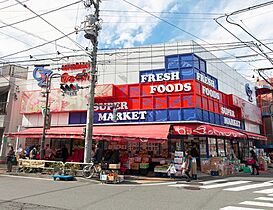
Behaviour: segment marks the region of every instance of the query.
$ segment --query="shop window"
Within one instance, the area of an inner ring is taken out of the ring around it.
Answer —
[[[225,157],[225,143],[224,139],[217,139],[218,149],[218,156],[223,157]]]
[[[69,115],[69,124],[85,124],[86,122],[87,112],[70,112]]]
[[[229,156],[231,155],[231,147],[230,140],[225,140],[225,141],[226,155]]]
[[[200,144],[199,143],[200,153],[200,158],[206,158],[207,156],[207,143],[205,142],[207,142],[205,137],[201,137],[199,140]]]
[[[242,157],[241,157],[243,161],[245,161],[250,157],[249,142],[245,140],[239,145],[241,145],[241,149]]]
[[[208,138],[208,142],[209,156],[212,157],[216,157],[217,155],[217,148],[216,139],[214,138]]]

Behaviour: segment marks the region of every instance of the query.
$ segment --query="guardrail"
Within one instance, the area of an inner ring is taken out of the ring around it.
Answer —
[[[23,159],[19,159],[17,164],[19,173],[21,172],[28,173],[32,172],[36,172],[53,175],[54,174],[69,174],[75,176],[82,176],[82,168],[89,163],[72,162],[68,162],[64,163],[61,161],[40,160]]]

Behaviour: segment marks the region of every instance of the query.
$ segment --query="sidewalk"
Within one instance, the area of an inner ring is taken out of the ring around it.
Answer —
[[[191,180],[193,184],[197,182],[204,181],[227,178],[232,178],[255,179],[255,178],[259,179],[259,180],[264,178],[267,179],[273,178],[273,169],[269,167],[269,170],[265,172],[266,171],[261,171],[259,176],[255,176],[241,172],[236,174],[225,176],[213,176],[199,172],[197,175],[197,180]],[[180,177],[182,178],[178,177],[175,179],[171,179],[168,177],[154,177],[150,176],[130,175],[125,175],[125,183],[128,184],[143,184],[169,182],[184,182],[186,178]],[[15,176],[19,176],[39,178],[46,178],[51,179],[51,175],[44,174],[38,173],[17,173],[15,167],[13,167],[13,172],[9,173],[6,172],[6,165],[4,164],[0,164],[0,175],[3,174],[11,175]],[[87,181],[96,182],[97,184],[98,181],[94,179],[89,180],[81,177],[77,177],[75,178],[79,181]]]

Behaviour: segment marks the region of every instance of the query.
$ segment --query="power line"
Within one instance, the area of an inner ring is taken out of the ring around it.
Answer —
[[[197,15],[224,15],[224,13],[217,13],[201,12],[171,12],[163,11],[159,12],[155,11],[150,11],[151,13],[160,14],[171,14],[188,15],[192,15],[190,14]],[[135,13],[147,13],[143,11],[141,12],[142,11],[128,10],[109,10],[103,9],[99,11],[104,12],[115,12],[120,13],[120,12],[124,13],[122,12]]]
[[[241,13],[248,12],[252,10],[258,9],[264,7],[268,6],[272,4],[273,4],[273,1],[268,1],[270,2],[267,2],[259,4],[249,7],[239,10],[237,10],[229,14],[230,15],[236,15]]]
[[[11,34],[5,34],[7,33],[0,32],[2,34],[6,36],[16,40],[28,46],[32,46],[30,44],[13,36],[9,35]],[[40,49],[37,49],[43,52],[47,52]]]
[[[51,53],[49,54],[44,54],[34,55],[34,57],[43,57],[42,59],[38,59],[32,60],[34,59],[26,60],[15,60],[7,62],[3,62],[2,64],[26,63],[29,62],[47,61],[51,60],[52,61],[56,61],[56,57],[52,58],[43,58],[47,55],[52,55],[56,53]],[[230,45],[229,46],[224,48],[222,47],[208,50],[208,48],[205,49],[195,50],[194,53],[201,53],[211,51],[209,52],[226,50],[238,49],[246,46],[240,45],[234,45],[234,47]],[[249,54],[247,55],[242,55],[238,56],[226,57],[218,58],[221,59],[232,59],[230,58],[238,59],[257,56],[257,54]],[[109,50],[109,52],[102,52],[105,50],[103,50],[97,55],[107,55],[111,56],[115,54],[120,55],[124,54],[125,56],[124,52],[113,52]],[[81,57],[85,56],[85,54],[73,55],[69,54],[71,55],[66,55],[62,57],[58,58],[59,61],[63,59],[75,57]],[[181,50],[190,50],[192,49],[192,45],[181,45],[184,48],[178,48]],[[145,53],[148,51],[142,50],[143,51],[139,50],[137,51],[133,51],[129,53],[131,54],[136,54]],[[121,58],[115,59],[119,61],[126,60],[135,60],[136,58],[131,57],[133,58],[126,59],[128,58]],[[154,52],[160,52],[163,50],[160,48],[156,49],[154,46],[153,51]],[[166,52],[171,52],[175,49],[171,48],[169,48],[164,51]],[[138,59],[141,58],[147,58],[151,57],[146,55],[143,57],[137,57]],[[156,56],[155,55],[152,57],[159,57],[164,56],[160,54]],[[16,59],[25,58],[25,56],[23,57],[19,57]],[[178,46],[173,46],[175,47],[180,46],[180,45],[176,45]],[[212,60],[216,60],[214,59],[209,59]]]
[[[34,34],[30,32],[24,30],[14,26],[9,26],[10,27],[14,29],[29,35],[44,41],[48,42],[48,40],[39,36],[36,34]],[[68,49],[73,51],[75,50],[68,47],[62,45],[56,44],[58,46],[62,48]],[[0,20],[0,24],[1,23],[8,26],[8,25],[8,24]]]
[[[264,57],[265,57],[265,56],[261,54],[251,47],[250,45],[243,41],[237,36],[221,24],[218,20],[219,19],[224,17],[226,16],[221,16],[215,19],[216,23],[224,29],[233,36],[237,39],[247,47],[251,49],[261,56]],[[252,65],[252,66],[256,68],[256,67]]]
[[[19,4],[17,3],[15,4],[14,4],[0,8],[0,10],[2,10],[15,6]],[[21,1],[24,3],[30,1],[28,0],[24,0],[26,1]]]
[[[35,12],[35,11],[31,9],[25,4],[24,4],[18,0],[14,0],[17,2],[27,9],[28,10],[44,21],[46,23],[52,27],[63,35],[76,45],[78,47],[83,50],[87,53],[88,53],[83,46],[82,46],[77,42],[68,36],[62,31],[48,21],[40,15]]]
[[[0,1],[0,5],[2,3],[4,3],[8,1],[10,0],[2,0],[4,1]]]
[[[187,34],[191,36],[208,44],[211,44],[209,43],[201,38],[200,38],[197,36],[189,32],[188,32],[174,24],[169,22],[170,21],[167,21],[156,15],[138,6],[131,3],[126,0],[121,0],[132,6],[142,11],[147,13],[156,18],[168,24],[169,25],[173,26],[174,28],[178,29]],[[233,56],[233,55],[229,53],[224,51],[226,53],[232,56]],[[256,67],[252,65],[248,63],[248,65],[250,65],[254,67]]]
[[[72,32],[71,32],[67,34],[65,34],[65,35],[58,38],[42,44],[38,45],[35,46],[24,50],[18,51],[14,53],[9,54],[1,57],[0,58],[1,59],[12,56],[18,54],[29,51],[33,49],[37,49],[36,48],[44,46],[53,42],[57,41],[66,37],[76,32],[74,31]]]
[[[52,13],[65,8],[79,3],[83,1],[81,0],[77,1],[63,6],[57,8],[43,13],[38,16],[41,16]],[[34,19],[38,17],[37,15],[18,21],[8,24],[9,25],[0,26],[0,29],[11,26],[21,23]],[[23,3],[27,1],[30,1],[28,0],[24,1],[21,2]],[[18,4],[17,2],[16,6]]]

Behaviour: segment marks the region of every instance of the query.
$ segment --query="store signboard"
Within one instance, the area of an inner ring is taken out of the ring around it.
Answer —
[[[262,118],[261,109],[257,106],[247,101],[243,100],[244,99],[237,97],[239,96],[232,95],[232,105],[236,106],[241,108],[242,115],[242,119],[244,119],[258,124],[262,124]]]
[[[35,67],[33,71],[33,77],[37,82],[38,80],[38,86],[43,88],[47,86],[47,83],[46,78],[48,78],[53,72],[52,70],[48,69],[46,69],[42,66],[37,66],[39,67]]]
[[[198,57],[192,54],[178,55],[166,56],[165,69],[160,69],[144,71],[139,71],[139,83],[135,84],[109,85],[96,85],[95,105],[94,110],[95,110],[94,123],[101,123],[162,122],[201,121],[214,124],[223,125],[239,128],[242,128],[243,124],[240,118],[240,112],[230,102],[227,95],[218,90],[218,83],[217,79],[206,73],[206,63]],[[52,90],[50,96],[49,102],[51,112],[71,112],[69,120],[70,124],[81,124],[86,122],[86,114],[80,116],[84,119],[77,120],[79,117],[79,112],[86,113],[88,101],[88,89],[79,90],[77,96],[72,100],[68,97],[61,97],[61,90]],[[35,113],[39,113],[40,109],[43,104],[39,91],[23,93],[21,112],[25,114]],[[70,76],[71,72],[65,72],[65,77],[62,78],[64,83],[78,80],[75,76]],[[64,66],[63,70],[79,70],[82,65],[72,65],[70,66]],[[117,120],[115,122],[113,111],[114,106],[117,108]]]
[[[219,88],[217,86],[217,79],[216,79],[209,75],[207,75],[203,73],[203,74],[199,72],[196,72],[196,80],[197,80],[205,84],[210,86],[215,89]]]
[[[214,99],[219,100],[220,100],[220,93],[216,91],[211,88],[205,87],[207,86],[202,85],[202,94]]]
[[[224,124],[227,125],[233,126],[239,128],[241,128],[241,122],[238,120],[226,117],[224,117]]]
[[[79,93],[73,99],[73,101],[70,97],[62,96],[61,89],[52,89],[49,95],[49,104],[51,112],[58,112],[81,111],[86,111],[88,102],[87,103],[89,91],[88,89],[83,89],[77,92]],[[20,114],[26,114],[41,113],[41,109],[45,104],[45,99],[42,95],[40,91],[23,91],[21,99]],[[98,100],[102,97],[104,101],[107,100],[107,101],[114,97],[114,89],[113,85],[97,85],[95,91],[95,96]]]
[[[206,64],[204,60],[200,58],[193,54],[179,54],[177,55],[171,55],[165,57],[165,69],[144,70],[139,72],[139,83],[159,82],[162,81],[185,80],[192,80],[196,79],[204,84],[211,86],[213,88],[218,90],[218,80],[214,77],[206,73]]]
[[[62,65],[61,68],[62,71],[70,71],[77,70],[86,69],[90,69],[90,63],[88,62],[79,62],[81,63],[66,64]]]

